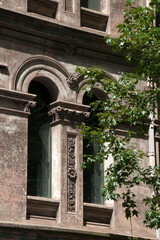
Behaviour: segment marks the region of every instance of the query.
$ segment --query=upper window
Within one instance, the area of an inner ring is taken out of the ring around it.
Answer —
[[[81,0],[81,6],[87,8],[98,11],[100,11],[100,0]]]
[[[100,0],[81,0],[81,26],[84,27],[85,27],[98,30],[101,31],[106,31],[107,27],[108,19],[108,15],[103,14],[101,11],[102,10],[101,5],[102,4]]]
[[[95,163],[91,165],[91,166],[84,170],[84,180],[83,178],[84,184],[84,202],[91,203],[100,204],[104,204],[104,199],[101,193],[104,182],[104,165],[99,162],[95,162]],[[91,147],[87,147],[86,148],[87,144],[86,140],[84,140],[84,144],[83,152],[88,155],[91,154],[95,156],[97,154],[98,148],[97,142],[95,141],[89,146]],[[98,120],[96,116],[96,112],[94,112],[92,111],[90,115],[89,119],[86,120],[86,124],[93,127],[97,127],[98,125]],[[83,101],[84,104],[88,105],[92,102],[98,100],[96,96],[92,95],[94,96],[91,98],[87,97],[87,95],[85,95]]]
[[[48,91],[40,82],[32,81],[29,86],[29,93],[35,94],[37,95],[35,99],[36,103],[36,107],[31,110],[31,115],[29,116],[28,127],[28,185],[27,187],[28,191],[28,195],[35,196],[47,197],[51,197],[51,135],[50,118],[49,120],[47,105],[51,103],[51,99],[50,95]]]

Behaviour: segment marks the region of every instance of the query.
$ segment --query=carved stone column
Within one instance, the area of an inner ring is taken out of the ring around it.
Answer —
[[[27,148],[28,142],[27,135],[28,123],[28,119],[30,107],[34,106],[35,102],[33,102],[35,95],[28,94],[4,89],[0,89],[0,138],[1,136],[0,145],[0,198],[0,221],[19,222],[25,221],[26,217],[26,205],[27,183]]]
[[[52,162],[53,161],[52,183],[53,192],[53,198],[59,197],[60,202],[58,220],[63,226],[68,225],[76,227],[77,226],[83,226],[83,173],[81,170],[80,164],[82,159],[82,137],[79,131],[76,127],[76,125],[80,125],[89,114],[87,111],[88,107],[84,105],[74,103],[58,101],[50,105],[49,109],[50,109],[49,113],[52,117],[52,121],[51,125],[53,130],[52,133],[53,140],[52,145],[53,143],[52,149],[55,149],[55,154],[53,150]],[[57,179],[59,179],[58,187],[60,192],[57,192]],[[55,169],[55,166],[59,168]]]

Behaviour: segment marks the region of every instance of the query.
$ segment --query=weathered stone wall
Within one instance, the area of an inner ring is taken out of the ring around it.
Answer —
[[[54,22],[58,20],[61,23],[70,26],[70,27],[79,28],[81,27],[81,19],[82,17],[80,7],[80,0],[64,1],[66,0],[60,1],[56,1],[58,0],[52,1],[58,4],[56,6],[56,13],[54,17],[53,18],[52,13],[47,16],[47,10],[48,8],[48,12],[52,6],[50,8],[51,1],[46,1],[46,2],[43,0],[37,1],[37,5],[33,10],[29,8],[30,4],[30,3],[34,2],[34,6],[36,4],[36,0],[17,0],[13,1],[5,0],[0,0],[0,7],[5,8],[22,13],[24,13],[28,15],[42,17],[42,18],[47,20],[48,21]],[[101,13],[109,17],[108,22],[106,28],[104,31],[112,36],[117,36],[117,31],[116,26],[123,20],[123,16],[122,12],[127,7],[125,6],[126,0],[101,0]],[[145,5],[146,4],[146,0],[137,0],[137,4]],[[87,31],[93,31],[93,29],[88,28]],[[35,14],[36,10],[38,14],[38,15]],[[93,20],[94,22],[94,18],[93,16]],[[95,28],[94,31],[96,31]],[[46,4],[46,9],[45,7]],[[95,16],[96,18],[96,13]]]
[[[7,9],[12,9],[14,11],[26,12],[27,10],[27,0],[16,0],[12,1],[8,0],[0,0],[0,7],[9,8]]]
[[[0,201],[0,221],[24,221],[26,218],[26,193],[27,161],[27,119],[8,115],[0,114],[0,134],[1,138],[0,145]]]

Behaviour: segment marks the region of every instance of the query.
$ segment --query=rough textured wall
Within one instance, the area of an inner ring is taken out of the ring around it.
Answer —
[[[23,221],[26,217],[26,182],[27,170],[26,166],[27,148],[27,137],[26,133],[27,127],[27,121],[25,118],[21,118],[13,116],[1,114],[0,117],[0,134],[1,138],[0,145],[0,189],[0,221]]]
[[[2,7],[10,9],[15,11],[26,12],[27,6],[27,0],[0,0],[0,7]]]
[[[124,210],[121,205],[123,203],[120,201],[114,203],[113,225],[114,231],[118,233],[122,233],[127,235],[140,236],[154,238],[157,232],[153,229],[146,228],[144,224],[143,225],[144,218],[144,214],[147,209],[144,202],[143,203],[143,199],[147,196],[149,197],[151,194],[151,190],[144,184],[139,185],[141,186],[136,186],[132,189],[134,192],[136,196],[137,208],[138,213],[139,211],[138,217],[131,217],[133,218],[127,220],[125,217]],[[134,146],[138,149],[144,152],[147,157],[148,153],[148,139],[146,138],[133,138],[131,142],[131,144],[135,144],[138,146]],[[148,167],[149,165],[149,158],[145,157],[142,163],[143,168],[144,167]],[[122,187],[119,191],[119,192],[124,191],[126,190]]]
[[[123,12],[126,8],[126,0],[111,0],[110,3],[110,35],[114,37],[117,36],[118,36],[117,29],[117,25],[121,23],[122,21],[123,23]],[[145,6],[146,4],[146,0],[137,0],[135,4],[136,6],[141,5]]]

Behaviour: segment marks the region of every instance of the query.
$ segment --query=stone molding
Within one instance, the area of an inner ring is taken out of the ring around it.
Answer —
[[[35,97],[35,95],[31,94],[24,93],[16,91],[0,88],[0,113],[5,114],[16,115],[14,116],[28,117],[30,113],[30,108],[35,106],[36,102],[32,101]]]
[[[87,117],[89,117],[89,112],[86,111],[89,109],[89,106],[73,103],[61,101],[57,101],[57,102],[50,104],[49,109],[49,113],[48,111],[49,116],[52,116],[52,121],[51,125],[53,125],[59,123],[65,123],[78,124],[82,124]]]
[[[62,85],[63,79],[65,82],[65,79],[69,77],[69,73],[68,72],[61,63],[52,58],[41,55],[37,55],[28,59],[21,64],[16,71],[13,77],[12,86],[13,89],[15,89],[19,91],[28,92],[28,87],[31,80],[36,77],[41,77],[54,78],[55,75],[58,80],[59,78],[58,82],[56,81],[52,82],[52,80],[50,80],[53,86],[54,84],[58,87],[59,91],[59,92],[63,90],[63,83]],[[46,72],[45,73],[45,76],[43,76],[42,71]],[[52,93],[53,89],[51,89]],[[65,92],[64,95],[66,95]]]
[[[1,26],[9,27],[4,32],[2,27],[2,37],[7,37],[8,35],[12,35],[12,39],[17,42],[17,39],[27,46],[31,44],[36,47],[38,43],[42,48],[44,43],[41,43],[41,35],[50,42],[47,49],[53,50],[54,49],[60,51],[63,49],[63,53],[68,47],[68,42],[71,43],[75,38],[76,46],[76,52],[77,56],[84,57],[91,57],[97,59],[108,61],[111,63],[117,63],[121,62],[121,65],[130,66],[131,68],[134,66],[127,64],[122,55],[123,54],[113,54],[110,48],[106,48],[106,45],[104,40],[105,32],[100,31],[94,32],[89,31],[91,30],[80,28],[74,29],[69,27],[62,23],[60,25],[55,21],[46,21],[46,18],[41,17],[37,18],[36,16],[27,14],[23,14],[19,12],[15,12],[8,9],[1,8],[0,11],[1,18],[0,21]],[[31,34],[32,35],[36,36],[31,38]],[[20,20],[23,18],[23,22]],[[19,31],[23,29],[23,32]]]

